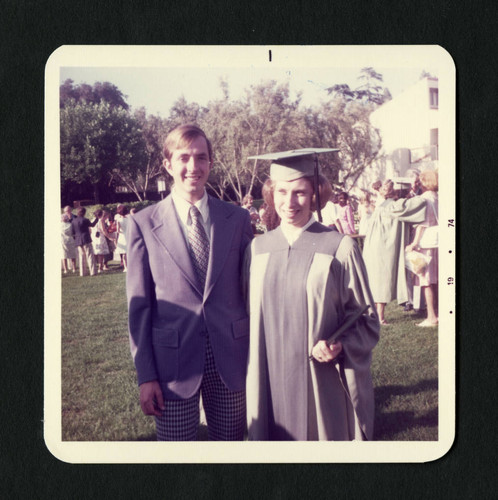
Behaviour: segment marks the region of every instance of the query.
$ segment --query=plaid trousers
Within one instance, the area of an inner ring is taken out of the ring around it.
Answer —
[[[190,398],[182,400],[164,400],[165,409],[160,417],[155,417],[156,421],[157,441],[191,441],[196,440],[200,417],[199,401],[201,392],[208,429],[208,439],[214,441],[239,441],[243,439],[246,423],[246,402],[245,391],[235,392],[229,391],[221,379],[216,368],[209,337],[207,335],[206,357],[203,377],[199,391]]]

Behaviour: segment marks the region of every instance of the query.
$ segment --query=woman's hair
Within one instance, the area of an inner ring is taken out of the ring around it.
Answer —
[[[166,138],[163,149],[163,153],[165,158],[170,162],[173,152],[177,149],[187,147],[198,137],[202,137],[206,140],[210,162],[212,159],[212,147],[210,142],[202,129],[194,125],[186,124],[177,127],[170,132]]]
[[[385,198],[392,198],[395,196],[394,185],[393,181],[389,179],[388,179],[384,181],[384,183],[380,186],[379,191],[379,193]]]
[[[245,205],[250,199],[252,204],[253,199],[253,196],[250,194],[246,194],[242,199],[242,205]]]
[[[271,179],[267,179],[262,187],[262,195],[265,205],[266,203],[265,211],[262,216],[261,219],[263,223],[266,227],[268,231],[272,230],[280,225],[280,218],[276,212],[274,202],[273,193],[274,187],[274,183]]]
[[[128,210],[126,206],[122,204],[119,204],[116,210],[119,215],[124,216],[128,214]]]
[[[371,202],[371,194],[367,191],[362,190],[359,200],[360,204],[368,206]]]
[[[318,191],[320,199],[320,209],[323,209],[330,198],[332,194],[332,188],[330,183],[327,178],[322,175],[319,175],[318,187]],[[313,193],[311,201],[311,211],[314,212],[317,210],[316,198],[315,189],[315,177],[302,177],[310,183]],[[277,181],[267,180],[263,186],[263,198],[264,196],[265,186],[268,181],[269,183],[269,195],[271,198],[271,206],[274,207],[274,203],[273,196],[275,185]],[[267,200],[265,200],[269,204]]]
[[[425,190],[434,191],[438,191],[438,172],[431,170],[426,170],[421,173],[419,179],[421,184]]]
[[[379,190],[382,185],[382,183],[379,179],[372,184],[372,189],[376,190],[374,191],[379,191]]]

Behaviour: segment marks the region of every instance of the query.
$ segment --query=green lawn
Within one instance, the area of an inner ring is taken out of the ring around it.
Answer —
[[[121,272],[116,262],[110,262],[110,272],[89,278],[70,274],[62,277],[62,441],[118,441],[155,440],[155,427],[153,419],[143,415],[139,405],[135,371],[129,351],[127,327],[127,313],[125,291],[125,274]],[[438,389],[437,372],[437,328],[417,328],[416,325],[422,318],[413,312],[406,314],[394,302],[386,308],[386,316],[392,325],[382,327],[380,341],[375,350],[372,369],[375,391],[375,440],[437,440]],[[200,427],[199,439],[206,439],[205,426]]]

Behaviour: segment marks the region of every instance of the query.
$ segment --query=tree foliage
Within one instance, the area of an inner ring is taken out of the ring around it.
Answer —
[[[358,88],[351,90],[347,84],[337,84],[327,88],[328,99],[318,105],[305,107],[301,103],[301,93],[291,97],[288,83],[279,83],[272,80],[249,86],[241,99],[231,99],[228,81],[220,80],[221,98],[213,100],[203,107],[180,96],[173,105],[167,118],[147,114],[145,109],[130,110],[121,91],[110,82],[75,85],[72,80],[66,80],[60,88],[61,116],[61,176],[63,188],[71,183],[91,185],[97,202],[100,192],[107,186],[126,186],[141,201],[154,186],[155,180],[164,173],[162,166],[162,145],[167,134],[177,125],[189,123],[197,124],[205,131],[213,146],[214,162],[208,185],[220,198],[236,200],[260,187],[268,175],[269,162],[246,159],[250,156],[305,147],[325,147],[338,148],[339,152],[320,156],[320,164],[323,172],[333,184],[340,186],[351,185],[375,158],[380,148],[380,137],[369,121],[370,113],[390,97],[389,91],[381,85],[383,76],[370,67],[361,69]]]
[[[78,183],[88,182],[92,185],[96,203],[100,198],[99,185],[112,182],[117,172],[122,172],[123,178],[127,175],[134,175],[134,170],[144,163],[145,146],[139,122],[122,107],[113,107],[108,103],[103,101],[99,104],[79,103],[70,99],[61,110],[60,132],[61,136],[61,180],[63,184],[67,181],[72,181]]]
[[[361,83],[356,89],[352,89],[346,84],[336,84],[330,87],[326,88],[327,93],[333,97],[340,97],[348,101],[360,101],[381,105],[392,98],[388,89],[380,85],[383,81],[383,75],[378,73],[371,67],[365,67],[361,69],[358,79]]]
[[[66,104],[72,101],[76,101],[77,103],[98,104],[102,102],[106,102],[112,107],[123,107],[126,111],[129,107],[122,92],[114,85],[108,82],[97,82],[92,86],[85,83],[78,85],[74,85],[74,80],[68,79],[60,86],[60,108],[64,108]]]

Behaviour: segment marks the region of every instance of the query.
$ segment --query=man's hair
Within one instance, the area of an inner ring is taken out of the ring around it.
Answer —
[[[77,210],[77,214],[79,217],[83,217],[86,213],[86,209],[87,208],[81,207]]]
[[[164,157],[170,162],[173,152],[177,149],[189,146],[197,137],[202,137],[206,140],[210,162],[212,159],[212,147],[210,142],[203,130],[194,125],[188,124],[186,125],[181,125],[172,130],[165,139],[163,150]]]
[[[128,214],[128,210],[126,206],[122,204],[119,204],[116,209],[117,213],[123,216],[127,214]]]

